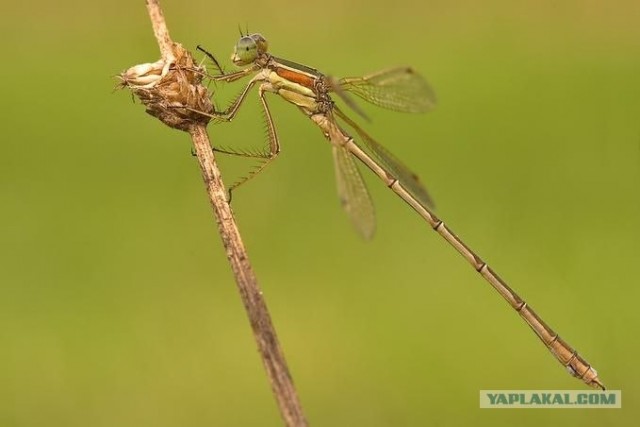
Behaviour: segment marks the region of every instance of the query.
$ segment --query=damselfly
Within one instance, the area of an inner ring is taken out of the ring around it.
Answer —
[[[312,68],[268,54],[268,41],[258,33],[240,37],[231,59],[236,65],[247,67],[236,72],[211,76],[216,81],[232,82],[246,76],[252,76],[248,84],[226,111],[210,116],[217,120],[232,120],[252,88],[257,84],[260,102],[266,116],[269,150],[263,156],[266,160],[257,173],[279,154],[280,146],[265,94],[274,93],[296,106],[319,127],[332,146],[339,197],[343,207],[358,232],[369,239],[375,231],[375,216],[372,202],[354,158],[359,160],[374,173],[394,192],[415,210],[427,223],[462,255],[472,266],[520,315],[557,359],[573,375],[593,387],[604,389],[595,369],[561,338],[477,255],[433,213],[431,198],[416,176],[397,159],[364,131],[335,104],[330,95],[334,92],[359,114],[364,115],[348,94],[353,94],[375,105],[402,112],[426,112],[435,105],[434,93],[424,79],[410,67],[394,68],[362,77],[333,79]],[[354,129],[359,141],[349,135],[339,121]]]

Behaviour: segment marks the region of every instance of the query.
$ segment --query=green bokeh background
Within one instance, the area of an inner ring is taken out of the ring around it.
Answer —
[[[312,426],[637,425],[640,373],[638,361],[640,247],[640,3],[635,0],[602,2],[572,1],[393,1],[310,2],[245,0],[231,5],[208,1],[162,2],[173,38],[190,48],[202,43],[227,63],[240,24],[265,34],[274,53],[337,75],[357,75],[394,65],[411,64],[426,75],[439,94],[439,109],[426,116],[406,115],[366,108],[373,120],[366,129],[418,172],[438,203],[438,214],[598,369],[607,387],[623,390],[623,410],[482,410],[477,407],[479,389],[587,389],[563,370],[519,318],[461,258],[373,176],[366,175],[377,206],[379,227],[375,240],[365,243],[352,230],[336,199],[330,151],[320,132],[293,107],[274,97],[271,103],[284,150],[277,162],[235,194],[234,210]],[[159,55],[142,1],[78,2],[77,1],[3,3],[0,30],[3,56],[0,172],[0,426],[273,426],[282,425],[217,233],[187,135],[162,126],[125,92],[113,92],[115,74],[134,64],[155,61]],[[213,141],[223,145],[262,144],[265,138],[254,97],[235,123],[211,128]],[[224,177],[242,174],[242,165],[227,163]],[[241,89],[236,86],[218,89],[225,100]]]

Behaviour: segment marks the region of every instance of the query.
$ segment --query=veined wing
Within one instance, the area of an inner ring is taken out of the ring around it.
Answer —
[[[409,169],[390,152],[371,137],[352,120],[336,107],[334,107],[335,114],[355,130],[366,150],[370,152],[385,170],[396,179],[422,204],[427,207],[434,208],[435,206],[432,199],[419,180],[418,176]]]
[[[436,97],[434,91],[424,78],[411,67],[398,67],[381,71],[362,77],[350,77],[339,79],[336,86],[336,92],[345,91],[350,92],[375,105],[392,110],[402,112],[414,112],[418,113],[430,111],[436,104]]]
[[[360,235],[367,240],[372,238],[375,231],[376,224],[374,207],[363,179],[351,153],[345,147],[341,146],[333,145],[333,154],[338,192],[341,204],[348,215],[353,225]]]

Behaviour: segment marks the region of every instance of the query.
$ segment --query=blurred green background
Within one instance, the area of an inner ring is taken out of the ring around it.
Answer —
[[[423,117],[365,108],[373,120],[366,129],[418,172],[438,203],[438,214],[596,368],[607,387],[623,391],[623,410],[479,410],[479,389],[587,389],[566,373],[529,329],[460,256],[368,172],[366,177],[377,205],[379,229],[373,242],[361,241],[337,202],[329,146],[317,129],[293,107],[272,96],[271,103],[284,150],[279,159],[259,177],[234,193],[234,209],[312,426],[637,425],[640,373],[638,361],[640,214],[640,4],[637,0],[601,2],[573,1],[395,1],[307,2],[246,0],[235,4],[205,1],[162,2],[173,38],[191,49],[202,43],[227,64],[241,24],[268,37],[272,53],[339,75],[358,75],[394,65],[411,64],[426,76],[439,94],[439,109]],[[3,57],[0,86],[3,99],[0,160],[0,426],[273,426],[282,425],[215,227],[188,135],[163,127],[124,91],[113,92],[116,74],[134,64],[155,61],[159,56],[143,1],[75,2],[76,1],[3,3],[0,29]],[[255,95],[235,123],[211,128],[212,140],[222,145],[263,144],[264,135]],[[239,84],[219,89],[224,100],[241,90]],[[242,165],[230,164],[226,177],[242,173]]]

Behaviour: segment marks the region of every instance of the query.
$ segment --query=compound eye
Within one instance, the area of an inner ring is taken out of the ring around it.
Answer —
[[[242,37],[238,42],[235,48],[234,53],[232,57],[232,61],[237,65],[246,65],[252,63],[257,58],[258,52],[258,47],[255,41],[250,37]]]

